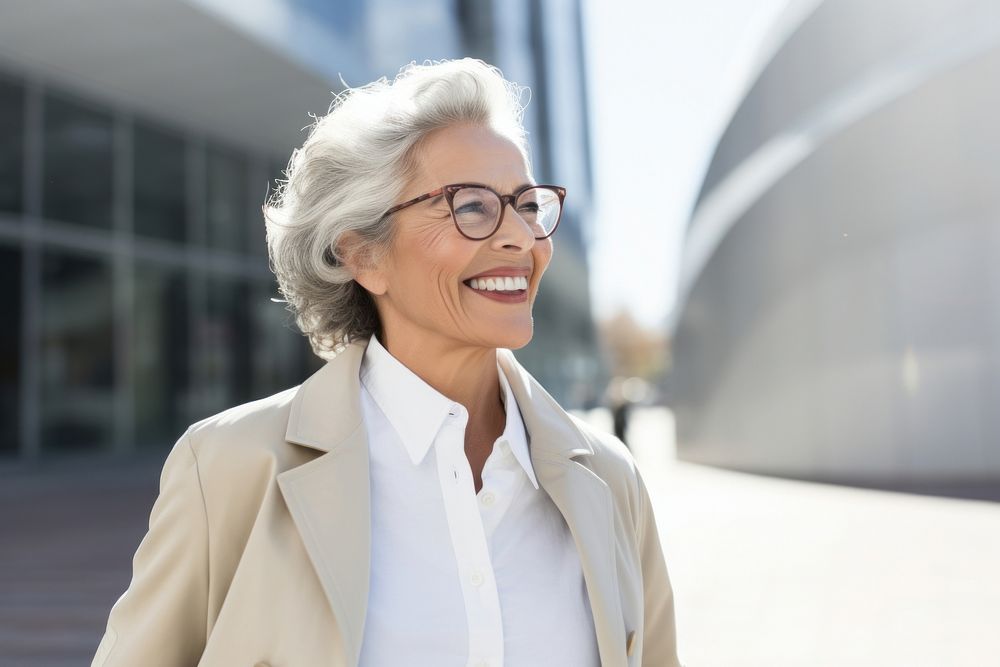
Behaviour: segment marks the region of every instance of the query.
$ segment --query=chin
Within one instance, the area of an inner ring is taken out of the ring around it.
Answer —
[[[525,347],[532,340],[533,334],[533,326],[530,322],[528,326],[523,332],[519,328],[515,330],[507,329],[502,334],[493,336],[494,341],[491,345],[496,348],[504,348],[514,350]]]

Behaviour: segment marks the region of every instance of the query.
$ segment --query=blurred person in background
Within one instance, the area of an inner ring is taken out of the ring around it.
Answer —
[[[617,376],[610,381],[606,394],[608,403],[611,411],[613,424],[613,429],[615,436],[628,446],[626,435],[628,423],[628,414],[631,406],[630,402],[626,397],[623,390],[624,378]]]
[[[566,190],[534,182],[522,118],[521,89],[482,61],[468,59],[405,67],[394,77],[342,92],[290,159],[286,181],[264,206],[270,262],[285,298],[314,350],[328,362],[301,385],[194,423],[177,441],[164,464],[149,527],[134,557],[131,584],[113,606],[94,666],[175,665],[554,666],[677,667],[673,595],[648,494],[634,460],[621,441],[567,414],[512,355],[533,338],[532,306],[552,252]]]

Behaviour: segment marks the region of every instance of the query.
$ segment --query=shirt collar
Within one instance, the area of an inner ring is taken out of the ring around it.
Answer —
[[[539,489],[539,484],[535,476],[531,462],[526,430],[518,407],[513,392],[502,368],[498,362],[498,373],[502,388],[501,395],[505,406],[506,418],[505,429],[499,441],[506,441],[516,459],[522,467],[535,488]]]
[[[360,380],[397,433],[411,460],[416,465],[422,461],[444,421],[458,404],[437,391],[388,352],[373,334],[362,359]]]
[[[360,380],[399,436],[413,464],[418,465],[425,457],[442,425],[451,413],[458,413],[465,410],[464,406],[441,394],[389,353],[373,334],[363,356],[360,371]],[[526,431],[513,392],[498,360],[498,373],[502,389],[501,397],[505,407],[506,419],[504,431],[498,443],[506,442],[515,458],[525,471],[535,488],[540,488],[531,464]]]

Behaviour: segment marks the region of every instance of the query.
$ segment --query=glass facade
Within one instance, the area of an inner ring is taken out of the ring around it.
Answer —
[[[21,281],[22,267],[21,254],[16,248],[0,245],[0,279],[6,290],[5,298],[0,301],[0,319],[4,324],[0,329],[0,456],[15,452],[18,440],[21,423],[18,398],[22,375],[21,371],[20,328],[14,325],[20,320],[22,285]]]
[[[250,340],[253,333],[249,326],[248,289],[245,283],[219,276],[209,276],[205,284],[205,298],[195,323],[193,351],[195,355],[195,367],[199,374],[198,388],[199,404],[205,406],[210,414],[251,399]]]
[[[105,229],[112,227],[112,181],[113,125],[110,113],[50,92],[45,98],[43,117],[43,204],[42,215],[45,219],[69,222]]]
[[[45,250],[42,263],[42,290],[40,328],[42,364],[41,415],[43,448],[51,450],[75,450],[110,447],[114,418],[114,357],[112,276],[110,263],[106,257],[92,257],[55,250]]]
[[[186,149],[184,137],[144,123],[138,122],[134,124],[133,145],[133,228],[136,235],[182,243],[191,240],[191,220],[186,194]]]
[[[364,26],[365,11],[364,0],[339,0],[333,3],[326,0],[290,0],[289,4],[306,12],[313,18],[343,37],[350,37],[363,30]]]
[[[44,85],[30,89],[17,77],[0,74],[0,277],[9,290],[1,306],[4,326],[0,348],[0,456],[32,458],[74,452],[129,452],[171,445],[190,423],[232,406],[294,386],[324,362],[312,353],[285,309],[267,265],[263,219],[264,181],[282,167],[276,157],[217,143],[213,139],[72,96]]]
[[[25,97],[24,88],[15,81],[0,77],[0,212],[19,213],[23,210],[23,194],[24,186],[22,165],[24,161],[24,119]]]
[[[134,388],[135,430],[143,436],[139,445],[167,445],[186,427],[191,390],[189,355],[190,343],[189,282],[184,272],[178,268],[137,261],[134,266],[134,305],[132,309],[132,326],[133,338],[131,378]]]
[[[286,303],[271,301],[280,298],[276,279],[255,287],[251,293],[249,317],[251,321],[251,329],[254,333],[250,352],[252,360],[252,384],[255,394],[262,394],[269,387],[285,387],[295,385],[294,371],[297,367],[306,366],[318,368],[320,362],[317,357],[313,357],[307,345],[302,345],[299,340],[300,336],[292,314],[286,310]],[[291,359],[297,359],[298,363],[287,363]],[[288,332],[285,336],[273,332]]]
[[[207,221],[207,243],[210,248],[235,252],[244,252],[249,248],[248,199],[248,169],[245,159],[235,151],[216,146],[209,146],[207,153],[207,205],[206,209]]]

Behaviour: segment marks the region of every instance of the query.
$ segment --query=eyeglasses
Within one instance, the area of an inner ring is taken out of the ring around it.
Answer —
[[[444,186],[392,207],[385,213],[388,215],[433,197],[444,195],[458,231],[464,236],[473,240],[480,240],[490,237],[499,229],[507,204],[513,205],[516,212],[532,229],[536,239],[545,239],[553,234],[560,220],[566,191],[564,187],[552,185],[528,185],[510,195],[501,195],[487,186],[479,184],[453,184]]]

